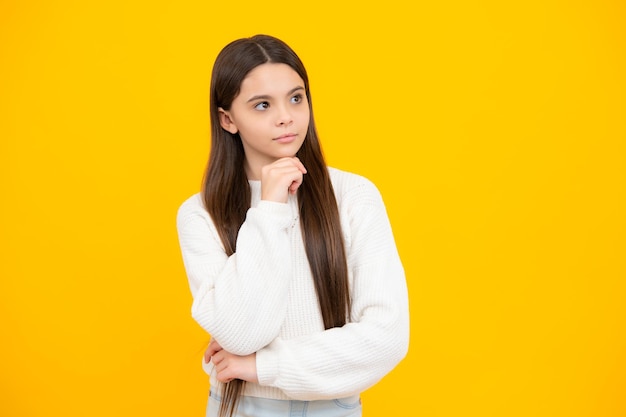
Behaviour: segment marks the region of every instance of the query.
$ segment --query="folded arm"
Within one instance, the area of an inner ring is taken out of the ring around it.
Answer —
[[[352,274],[351,293],[353,301],[351,322],[340,328],[334,328],[318,333],[288,340],[277,338],[268,346],[258,351],[256,356],[258,379],[260,384],[279,388],[294,399],[309,400],[335,398],[352,395],[372,386],[397,365],[407,352],[409,340],[409,322],[408,299],[405,276],[397,251],[382,199],[373,185],[368,183],[356,190],[352,196],[356,201],[345,215],[349,220],[350,237],[348,261]]]
[[[247,355],[261,349],[277,337],[285,315],[291,265],[291,250],[287,230],[293,222],[288,204],[263,201],[256,207],[249,210],[239,232],[235,254],[227,256],[210,217],[198,199],[188,201],[179,208],[177,220],[180,245],[193,299],[192,316],[226,351],[239,355]]]

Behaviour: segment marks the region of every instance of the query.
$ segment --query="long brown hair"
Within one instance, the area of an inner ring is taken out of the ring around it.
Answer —
[[[214,222],[226,252],[229,256],[235,253],[237,236],[251,202],[250,188],[244,169],[245,154],[239,135],[228,132],[220,126],[218,108],[229,110],[234,99],[239,94],[241,83],[251,70],[264,63],[281,63],[289,65],[304,81],[310,112],[310,119],[307,134],[303,143],[296,155],[307,169],[307,175],[297,191],[303,240],[314,281],[323,321],[326,329],[343,326],[349,319],[351,303],[348,284],[348,271],[337,203],[314,123],[308,77],[304,65],[292,49],[281,40],[264,34],[231,42],[219,53],[212,72],[210,101],[211,145],[209,160],[203,183],[203,197],[205,206]],[[244,388],[244,381],[234,380],[225,384],[219,416],[233,416]]]

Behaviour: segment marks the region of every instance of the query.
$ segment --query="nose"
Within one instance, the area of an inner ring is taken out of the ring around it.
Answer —
[[[289,126],[292,122],[293,124],[293,118],[291,113],[287,107],[285,106],[281,106],[278,113],[276,121],[277,126]]]

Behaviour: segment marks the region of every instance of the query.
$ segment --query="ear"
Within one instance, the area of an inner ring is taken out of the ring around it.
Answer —
[[[236,134],[238,131],[238,129],[234,123],[231,117],[229,112],[225,111],[223,108],[219,107],[218,109],[220,124],[223,129],[231,133],[232,134]]]

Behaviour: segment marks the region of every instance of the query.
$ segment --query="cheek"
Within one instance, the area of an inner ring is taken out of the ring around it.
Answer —
[[[308,108],[308,106],[306,109],[299,113],[299,119],[302,124],[306,124],[308,127],[308,125],[310,121],[310,112]]]
[[[264,132],[265,128],[263,124],[258,123],[256,124],[244,124],[239,126],[239,131],[240,137],[244,137],[253,140],[255,136],[258,136],[260,132]]]

